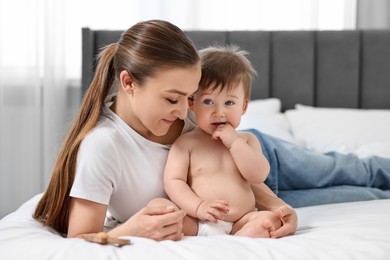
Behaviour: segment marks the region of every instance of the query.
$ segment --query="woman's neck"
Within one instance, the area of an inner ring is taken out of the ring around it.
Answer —
[[[173,143],[181,134],[184,127],[184,121],[179,119],[177,119],[171,126],[167,133],[163,136],[158,136],[152,135],[149,137],[144,137],[151,141],[162,144],[167,145],[173,144]]]
[[[139,129],[137,129],[131,126],[124,116],[123,112],[122,114],[120,108],[118,108],[118,103],[116,98],[115,100],[110,107],[111,110],[115,113],[135,131],[141,135],[145,138],[153,142],[160,143],[160,144],[169,145],[173,143],[181,134],[184,127],[184,121],[179,119],[176,120],[171,126],[166,134],[162,136],[157,136],[152,133],[153,132],[147,131],[139,131]],[[126,109],[127,112],[129,112],[129,109]]]

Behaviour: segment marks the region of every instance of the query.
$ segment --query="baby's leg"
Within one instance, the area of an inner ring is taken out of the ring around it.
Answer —
[[[193,217],[187,215],[187,216],[184,217],[183,224],[183,231],[184,235],[189,236],[196,236],[198,232],[198,219],[193,218]]]
[[[259,211],[257,212],[251,212],[244,215],[241,219],[234,223],[231,234],[241,236],[261,238],[270,238],[270,232],[279,228],[282,224],[280,218],[270,211]]]
[[[183,228],[182,230],[185,236],[196,236],[198,232],[198,220],[193,218],[189,216],[185,216],[183,220]],[[150,201],[147,206],[156,207],[161,207],[174,206],[176,210],[180,209],[171,201],[167,199],[163,198],[157,198]]]

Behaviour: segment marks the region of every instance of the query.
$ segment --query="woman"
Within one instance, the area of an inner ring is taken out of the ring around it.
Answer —
[[[165,21],[154,20],[138,23],[127,30],[118,42],[105,47],[100,54],[95,76],[84,98],[79,112],[59,153],[50,182],[37,207],[33,217],[69,237],[75,237],[84,234],[103,231],[107,208],[115,219],[122,223],[108,233],[112,236],[121,236],[126,235],[146,237],[157,240],[181,240],[183,223],[186,219],[185,214],[165,198],[163,187],[163,172],[166,158],[170,146],[178,136],[194,128],[195,124],[187,117],[188,99],[197,89],[201,73],[201,67],[198,53],[193,44],[179,28]],[[279,237],[296,232],[297,216],[293,209],[275,196],[268,187],[263,184],[253,188],[256,196],[256,208],[271,210],[280,217],[284,225],[274,232],[273,236]],[[248,226],[247,234],[260,223],[253,223],[253,227]],[[109,92],[114,92],[114,96],[109,96]]]

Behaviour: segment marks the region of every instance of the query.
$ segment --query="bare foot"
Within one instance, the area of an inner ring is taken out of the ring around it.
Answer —
[[[261,211],[251,215],[248,219],[246,224],[242,226],[243,227],[234,234],[234,235],[250,237],[257,238],[271,238],[271,233],[280,227],[282,223],[281,224],[280,218],[273,213],[269,211]]]

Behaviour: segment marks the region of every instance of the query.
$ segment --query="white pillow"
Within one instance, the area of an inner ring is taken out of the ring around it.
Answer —
[[[367,154],[367,152],[362,152],[363,147],[374,144],[390,142],[390,110],[373,110],[336,108],[316,108],[299,104],[293,109],[285,112],[286,116],[291,127],[292,134],[298,143],[303,143],[307,148],[321,152],[336,151],[344,153]],[[372,148],[369,155],[374,155]]]
[[[379,143],[373,143],[365,145],[362,146],[357,149],[356,154],[358,157],[362,158],[371,156],[375,155],[383,157],[390,158],[390,142],[381,142]]]
[[[238,130],[250,129],[251,128],[256,129],[262,132],[279,138],[293,143],[293,138],[290,129],[289,124],[284,114],[280,113],[266,114],[268,113],[255,113],[247,112],[242,118]]]
[[[252,113],[280,113],[281,111],[281,100],[277,98],[268,98],[266,99],[258,99],[249,101],[247,112]]]
[[[280,112],[281,110],[281,103],[280,99],[274,98],[265,99],[253,100],[249,102],[247,111],[242,117],[240,126],[236,129],[241,130],[253,128],[265,133],[282,139],[288,141],[293,141],[288,122],[284,114]]]

